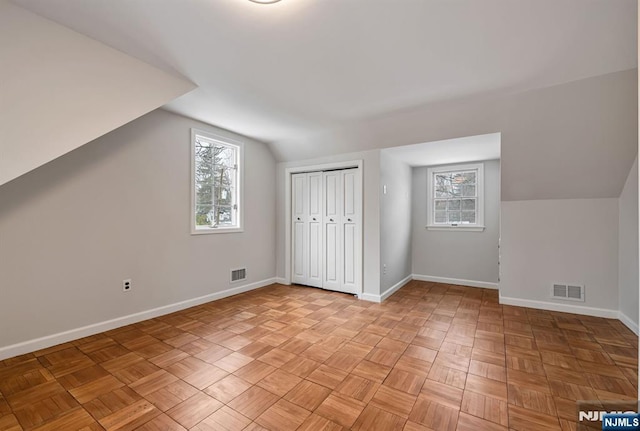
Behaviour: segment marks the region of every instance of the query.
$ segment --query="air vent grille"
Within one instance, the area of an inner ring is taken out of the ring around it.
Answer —
[[[231,282],[235,282],[240,281],[246,279],[246,268],[241,268],[239,269],[235,269],[231,270]]]
[[[572,284],[562,283],[554,283],[552,286],[552,296],[554,299],[558,299],[584,302],[585,298],[584,287],[583,285]]]

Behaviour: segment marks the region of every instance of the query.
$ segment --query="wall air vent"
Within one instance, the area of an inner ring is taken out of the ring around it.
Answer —
[[[554,283],[552,286],[552,298],[557,299],[585,302],[584,285],[571,284],[563,283]]]
[[[241,268],[239,269],[235,269],[231,270],[231,281],[232,283],[246,279],[246,268]]]

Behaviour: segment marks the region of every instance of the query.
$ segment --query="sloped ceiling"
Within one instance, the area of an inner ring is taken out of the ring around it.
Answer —
[[[616,173],[602,183],[591,173],[598,159],[609,169],[626,174],[631,165],[637,136],[630,114],[635,113],[636,83],[628,78],[637,66],[637,0],[334,0],[285,0],[265,6],[245,0],[186,1],[178,0],[140,0],[89,1],[84,0],[13,0],[13,2],[164,70],[181,74],[199,86],[196,90],[165,105],[166,109],[267,142],[280,162],[475,135],[502,132],[503,163],[512,167],[502,172],[503,199],[531,199],[616,196],[622,186]],[[558,172],[561,165],[563,186],[550,185],[546,172]],[[544,169],[525,167],[536,148],[545,156],[536,157]],[[575,98],[563,102],[552,94],[562,94]],[[585,94],[571,90],[576,81]],[[565,123],[559,116],[570,116]]]
[[[0,185],[5,183],[86,143],[192,90],[196,85],[185,79],[169,74],[78,33],[5,1],[0,0],[0,56],[2,65],[0,72]]]

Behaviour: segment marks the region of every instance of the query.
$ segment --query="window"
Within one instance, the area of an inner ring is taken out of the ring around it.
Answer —
[[[483,185],[484,179],[483,164],[467,164],[465,165],[434,167],[427,170],[428,180],[428,229],[439,230],[457,229],[462,230],[484,230],[483,203]]]
[[[242,143],[196,130],[192,128],[192,189],[191,230],[193,234],[227,232],[237,232],[242,230],[241,215],[241,191]]]

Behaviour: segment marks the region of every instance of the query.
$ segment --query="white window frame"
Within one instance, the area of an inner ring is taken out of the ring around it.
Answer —
[[[426,228],[429,230],[450,231],[482,231],[485,229],[484,222],[484,163],[468,163],[470,164],[451,165],[432,167],[427,168],[427,224]],[[434,204],[434,178],[436,174],[463,171],[471,171],[476,170],[476,190],[477,194],[476,209],[476,223],[462,224],[449,224],[435,223]]]
[[[191,129],[191,162],[190,189],[191,193],[190,206],[190,226],[192,235],[243,232],[244,228],[243,182],[244,152],[244,143],[224,136],[217,135],[201,130],[195,129]],[[197,137],[199,137],[223,146],[234,148],[236,151],[236,163],[237,165],[235,183],[235,197],[234,201],[236,206],[235,225],[227,227],[223,226],[214,227],[210,226],[196,226],[196,189],[195,184],[196,180],[195,175],[196,171],[195,150]]]

